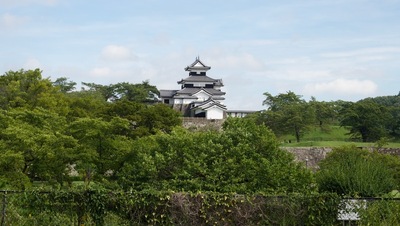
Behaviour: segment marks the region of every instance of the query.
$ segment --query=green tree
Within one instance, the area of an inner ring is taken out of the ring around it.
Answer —
[[[303,134],[312,126],[315,121],[315,112],[311,106],[300,98],[302,97],[290,91],[285,94],[281,94],[273,96],[267,92],[263,94],[267,97],[262,104],[267,105],[267,110],[260,115],[261,119],[266,125],[272,129],[277,136],[288,134],[294,134],[297,142],[299,142]]]
[[[104,100],[108,101],[112,101],[125,100],[143,103],[152,103],[158,101],[157,97],[158,97],[159,92],[155,86],[150,85],[148,81],[145,81],[140,84],[133,84],[125,82],[115,84],[107,85],[103,85],[92,83],[81,83],[85,86],[89,88],[89,91],[93,91],[98,92],[103,96]]]
[[[62,134],[65,127],[65,118],[42,108],[36,108],[32,110],[19,108],[9,110],[5,113],[9,119],[8,123],[0,133],[1,140],[3,149],[8,156],[13,156],[13,160],[19,160],[18,165],[23,167],[15,172],[21,172],[27,176],[32,181],[39,180],[48,181],[52,183],[58,183],[62,185],[64,181],[69,181],[67,165],[73,161],[77,143],[72,137]]]
[[[388,132],[387,128],[392,120],[392,116],[390,113],[388,108],[373,101],[369,100],[363,100],[355,103],[351,103],[344,107],[340,115],[341,116],[340,123],[341,126],[350,126],[350,134],[353,138],[358,139],[360,138],[363,142],[373,142],[378,140],[383,137],[388,136]]]
[[[146,134],[154,134],[158,131],[161,131],[167,133],[171,132],[174,127],[183,125],[179,113],[168,106],[164,104],[155,104],[153,105],[147,105],[141,109],[138,113],[140,118],[137,124],[137,129],[143,131],[147,131]]]
[[[57,78],[53,83],[53,86],[58,87],[59,87],[60,91],[64,93],[67,93],[72,91],[75,90],[76,82],[70,81],[68,81],[68,78],[64,77],[59,77],[61,78]]]
[[[87,117],[92,118],[100,117],[102,113],[106,108],[108,104],[98,92],[95,92],[82,90],[78,92],[73,92],[65,94],[65,99],[69,107],[67,117],[68,121],[72,121],[79,118],[83,118]]]
[[[51,81],[47,78],[42,78],[42,72],[38,69],[30,70],[10,71],[1,76],[0,77],[0,108],[5,109],[15,108],[19,107],[33,109],[37,107],[40,107],[65,116],[68,112],[68,106],[63,94],[59,90],[58,88],[54,87]]]
[[[320,169],[316,175],[317,182],[319,186],[320,191],[329,192],[335,192],[341,195],[359,196],[366,197],[376,197],[391,191],[399,186],[399,177],[400,161],[398,157],[377,153],[379,152],[370,152],[366,150],[361,150],[354,146],[346,146],[344,147],[336,148],[323,160],[319,163]]]
[[[176,129],[170,134],[160,133],[153,136],[142,138],[135,141],[134,149],[127,156],[124,162],[124,166],[119,173],[118,180],[121,185],[126,188],[132,187],[138,189],[148,187],[159,190],[192,191],[207,191],[244,193],[265,192],[288,192],[309,190],[312,180],[312,173],[301,165],[295,162],[291,154],[280,149],[272,132],[264,126],[255,124],[252,120],[238,119],[228,119],[224,125],[223,131],[190,132],[182,128]],[[143,163],[150,166],[150,168],[143,167]]]
[[[318,124],[320,128],[322,128],[327,124],[332,124],[332,123],[337,117],[334,106],[332,102],[318,101],[317,101],[315,97],[312,97],[310,102],[309,103],[314,110],[315,112],[315,117]]]
[[[67,130],[69,135],[78,141],[78,154],[75,162],[77,170],[81,172],[85,179],[89,183],[92,181],[108,177],[112,178],[113,174],[122,166],[121,159],[130,149],[131,141],[126,135],[130,129],[130,125],[128,120],[117,117],[113,117],[110,121],[106,121],[100,118],[80,118],[69,124]]]
[[[168,106],[164,104],[146,104],[130,101],[125,99],[110,103],[109,103],[103,113],[104,118],[120,117],[126,119],[130,122],[131,126],[130,136],[133,138],[147,136],[155,133],[159,131],[165,132],[167,133],[171,132],[173,128],[177,126],[181,126],[182,122],[179,113],[178,113]]]

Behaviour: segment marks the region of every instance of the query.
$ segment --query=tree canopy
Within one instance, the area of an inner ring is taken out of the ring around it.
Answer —
[[[95,180],[99,180],[109,173],[118,171],[122,164],[120,159],[130,150],[133,140],[159,132],[170,133],[174,127],[182,124],[178,113],[165,105],[155,104],[149,92],[158,93],[155,87],[146,82],[139,84],[120,83],[115,85],[93,85],[92,89],[75,91],[76,83],[64,77],[58,78],[53,82],[48,78],[43,78],[40,69],[30,70],[9,71],[0,77],[0,155],[2,159],[0,166],[1,173],[0,186],[11,187],[23,189],[29,187],[35,181],[44,181],[62,186],[74,178],[69,175],[75,170],[88,182]],[[104,96],[104,87],[112,87],[115,97],[112,102]]]
[[[246,193],[263,192],[291,192],[308,190],[312,180],[311,172],[302,165],[295,163],[292,155],[280,149],[272,132],[264,126],[255,124],[252,120],[234,119],[230,118],[225,122],[223,131],[191,132],[181,129],[175,130],[169,134],[158,134],[136,140],[132,152],[127,155],[122,170],[117,174],[119,182],[124,188],[155,188],[159,190],[190,191],[208,191]]]
[[[263,112],[260,116],[260,120],[262,121],[278,135],[281,135],[290,133],[295,135],[297,142],[299,142],[302,136],[310,127],[314,123],[315,113],[311,107],[298,95],[290,91],[285,94],[281,94],[273,96],[267,92],[263,94],[267,97],[262,104],[267,105],[267,110]]]

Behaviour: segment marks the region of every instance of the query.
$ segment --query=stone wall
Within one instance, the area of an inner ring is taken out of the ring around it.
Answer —
[[[310,168],[315,171],[319,168],[318,163],[326,157],[328,153],[332,151],[332,148],[324,147],[283,147],[282,149],[286,150],[289,152],[294,154],[295,158],[296,161],[301,162],[309,168]],[[371,151],[376,150],[381,153],[389,154],[399,156],[400,158],[400,149],[388,148],[381,148],[377,149],[373,148],[364,148]]]
[[[183,127],[184,127],[191,130],[202,130],[206,129],[219,130],[222,128],[222,125],[225,120],[226,119],[219,119],[221,120],[214,119],[208,120],[205,118],[184,117],[183,117],[182,119],[182,123]]]

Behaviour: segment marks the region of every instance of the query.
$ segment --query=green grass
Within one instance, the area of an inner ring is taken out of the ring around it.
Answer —
[[[338,147],[346,145],[354,145],[358,147],[376,147],[376,144],[374,143],[353,142],[350,141],[302,141],[298,143],[297,142],[287,143],[282,143],[281,146],[286,147]],[[400,143],[391,142],[384,146],[386,148],[400,148]]]
[[[355,141],[348,135],[349,129],[344,127],[336,126],[330,126],[330,127],[322,129],[318,127],[314,128],[307,133],[301,138],[300,142],[297,143],[295,137],[291,135],[282,136],[278,138],[280,140],[282,147],[337,147],[345,145],[354,145],[358,147],[376,147],[376,143],[364,143],[360,141]],[[394,148],[400,148],[400,142],[391,142],[383,147]]]

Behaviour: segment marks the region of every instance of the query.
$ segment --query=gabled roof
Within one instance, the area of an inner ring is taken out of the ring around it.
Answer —
[[[210,66],[206,66],[203,62],[201,62],[198,56],[195,61],[190,65],[185,68],[185,71],[198,70],[202,70],[206,71],[212,68]]]
[[[214,84],[217,86],[223,86],[223,82],[222,79],[217,79],[217,82]]]
[[[206,110],[212,107],[217,107],[224,110],[228,109],[226,107],[226,106],[217,101],[213,100],[215,99],[209,98],[209,99],[205,101],[199,105],[198,105],[192,109],[199,109]]]
[[[226,111],[227,110],[226,106],[218,103],[214,103],[214,104],[207,106],[209,107],[204,108],[204,110],[207,110],[211,108],[216,107],[218,108]]]

